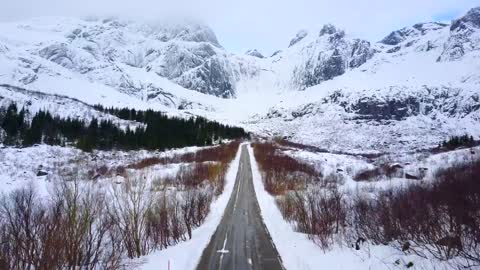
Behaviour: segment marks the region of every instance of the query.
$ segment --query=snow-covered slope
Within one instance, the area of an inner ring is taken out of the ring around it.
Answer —
[[[23,72],[17,80],[25,84],[32,84],[37,80],[36,69],[40,63],[30,58],[41,58],[82,76],[89,81],[94,81],[115,88],[121,92],[147,100],[154,99],[162,95],[162,87],[152,82],[143,82],[127,69],[136,68],[138,73],[150,73],[169,80],[188,89],[221,97],[235,97],[235,82],[240,73],[247,72],[237,63],[231,62],[230,55],[219,44],[215,35],[211,29],[199,23],[187,21],[179,23],[138,23],[113,19],[103,19],[39,18],[19,23],[4,24],[0,26],[1,53],[12,57],[11,48],[21,51],[25,60],[34,62],[33,68]],[[23,65],[13,55],[14,66]]]
[[[314,144],[328,149],[346,151],[393,151],[430,147],[452,134],[467,133],[480,136],[480,8],[476,8],[450,24],[436,22],[416,24],[393,32],[379,42],[371,42],[354,37],[332,25],[326,25],[315,31],[299,31],[285,48],[266,58],[256,50],[250,50],[244,55],[231,54],[221,46],[212,30],[203,24],[191,21],[167,22],[138,22],[110,19],[40,18],[22,22],[0,24],[0,83],[25,89],[71,97],[89,104],[100,103],[109,106],[124,106],[162,110],[173,114],[191,113],[242,126],[261,134],[285,136],[301,142]]]
[[[272,65],[276,61],[285,63],[272,69],[273,77],[287,78],[283,85],[294,82],[291,88],[299,87],[305,91],[291,91],[282,95],[280,101],[265,114],[259,115],[250,122],[254,129],[271,135],[286,136],[296,140],[334,150],[349,151],[361,150],[390,151],[434,146],[450,135],[468,133],[478,137],[480,133],[480,63],[479,59],[480,7],[469,12],[466,16],[454,21],[452,25],[441,23],[422,23],[396,31],[377,43],[370,45],[365,41],[354,41],[329,25],[317,33],[300,32],[292,41],[289,48],[272,57]],[[351,45],[356,43],[365,44],[360,51],[364,52],[356,56]],[[304,74],[303,78],[312,78],[320,81],[299,83],[297,74]],[[342,37],[342,42],[327,42],[338,36]],[[334,71],[331,76],[322,76],[325,70]],[[337,51],[342,61],[335,61],[335,53],[331,51]],[[311,58],[321,64],[310,66]],[[325,33],[331,33],[329,37],[324,38]],[[352,66],[352,61],[360,64]],[[458,54],[454,52],[462,48]]]

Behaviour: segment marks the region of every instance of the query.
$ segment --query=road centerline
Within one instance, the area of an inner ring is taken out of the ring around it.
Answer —
[[[230,199],[221,221],[207,246],[204,250],[199,263],[196,270],[240,269],[277,270],[284,269],[279,258],[280,257],[263,222],[258,202],[254,188],[249,154],[245,144],[241,149],[242,150],[235,182],[236,187],[235,192]],[[224,255],[228,253],[228,257]]]

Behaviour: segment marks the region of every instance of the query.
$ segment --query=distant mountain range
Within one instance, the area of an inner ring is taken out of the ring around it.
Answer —
[[[73,98],[84,104],[102,104],[106,106],[152,108],[174,114],[196,114],[238,125],[263,135],[280,136],[334,150],[350,152],[381,151],[405,151],[431,147],[450,135],[466,133],[480,137],[480,8],[475,8],[449,24],[438,22],[421,23],[395,31],[377,43],[353,37],[333,25],[326,25],[313,32],[299,31],[285,47],[269,57],[254,49],[240,55],[229,52],[222,47],[213,31],[206,25],[193,21],[146,23],[112,19],[40,18],[0,25],[0,105],[13,101],[19,102],[33,111],[56,104],[56,113],[83,116],[85,112],[79,114]]]

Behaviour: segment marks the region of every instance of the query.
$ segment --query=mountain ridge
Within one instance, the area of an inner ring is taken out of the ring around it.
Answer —
[[[285,137],[308,143],[333,145],[342,133],[349,134],[345,139],[359,142],[354,144],[337,143],[342,149],[373,150],[382,151],[395,148],[430,147],[443,137],[462,132],[480,136],[480,130],[474,126],[480,122],[478,94],[480,82],[480,65],[476,61],[480,56],[480,8],[476,8],[449,24],[436,22],[420,23],[394,31],[378,42],[359,39],[330,24],[325,25],[317,31],[299,31],[286,47],[266,58],[256,50],[249,50],[246,55],[232,54],[222,47],[213,31],[206,25],[195,22],[159,25],[112,19],[41,18],[19,23],[0,24],[0,83],[52,94],[60,94],[79,99],[90,104],[97,103],[113,106],[147,107],[177,113],[191,113],[243,126],[255,132]],[[379,143],[367,142],[363,146],[360,139],[383,132],[377,126],[395,134]],[[434,130],[424,138],[413,138],[425,125]],[[345,131],[359,129],[360,135]],[[336,122],[327,121],[332,113]],[[446,108],[454,106],[453,113]],[[330,132],[321,131],[322,126]]]

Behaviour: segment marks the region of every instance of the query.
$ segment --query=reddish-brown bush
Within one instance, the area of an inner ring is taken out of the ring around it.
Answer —
[[[273,195],[283,194],[291,190],[296,190],[304,188],[309,184],[320,181],[322,175],[312,165],[301,162],[296,159],[281,153],[278,148],[274,143],[267,142],[265,143],[253,143],[254,154],[259,166],[263,173],[263,180],[266,191]]]
[[[426,252],[440,259],[444,260],[459,256],[465,258],[466,267],[480,263],[480,160],[475,162],[443,170],[438,173],[435,180],[431,184],[419,185],[413,185],[397,190],[380,192],[376,199],[357,197],[352,209],[354,226],[358,235],[375,243],[387,244],[393,242],[404,242],[408,241],[411,245],[410,249],[418,255],[426,257]]]
[[[143,159],[138,162],[128,165],[127,168],[134,169],[143,169],[151,166],[160,164],[185,163],[191,163],[195,162],[199,163],[209,161],[216,161],[220,162],[227,163],[233,159],[239,146],[240,141],[233,141],[227,144],[222,144],[217,146],[205,148],[194,152],[185,153],[181,154],[176,154],[172,156],[162,157],[152,157]]]
[[[42,199],[37,196],[33,187],[26,188],[15,191],[8,196],[0,196],[0,269],[131,269],[125,262],[124,257],[134,258],[144,255],[158,248],[164,248],[186,239],[187,235],[191,237],[192,230],[201,225],[209,212],[212,198],[222,192],[225,174],[229,163],[235,157],[239,142],[200,151],[193,156],[181,157],[182,160],[192,159],[195,163],[184,168],[179,174],[166,180],[183,187],[180,195],[173,191],[158,192],[157,186],[165,183],[162,178],[151,188],[147,187],[145,179],[128,179],[119,186],[115,185],[111,194],[80,187],[76,181],[65,181],[57,184],[56,189],[50,198]],[[100,167],[100,173],[124,173],[122,166],[110,171],[105,167]],[[148,164],[155,164],[159,160],[149,159],[135,165],[131,168],[140,168]]]

